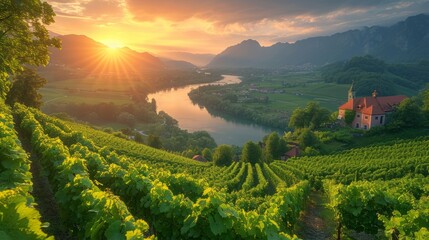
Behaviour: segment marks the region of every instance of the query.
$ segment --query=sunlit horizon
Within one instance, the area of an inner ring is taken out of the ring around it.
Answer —
[[[124,47],[128,47],[126,46],[122,43],[123,42],[117,40],[113,40],[109,39],[110,40],[101,40],[100,42],[105,45],[109,48],[113,50],[119,49]]]

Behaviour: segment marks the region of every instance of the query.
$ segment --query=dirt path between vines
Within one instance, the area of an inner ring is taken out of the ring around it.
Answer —
[[[53,236],[57,239],[66,240],[73,239],[69,233],[63,223],[60,215],[60,211],[57,203],[51,186],[46,175],[45,174],[39,158],[32,150],[31,144],[29,139],[25,136],[17,129],[18,134],[24,150],[29,154],[29,158],[31,162],[30,169],[32,174],[33,190],[31,194],[34,198],[37,205],[34,207],[41,213],[41,222],[49,222],[49,227],[43,229],[48,235]]]
[[[306,204],[305,210],[301,216],[300,221],[298,225],[297,235],[302,239],[307,240],[320,240],[335,239],[334,235],[335,233],[335,223],[333,217],[333,213],[325,206],[326,200],[322,192],[318,191],[312,191]]]

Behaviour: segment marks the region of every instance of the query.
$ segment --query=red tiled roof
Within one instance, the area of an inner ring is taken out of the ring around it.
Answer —
[[[292,150],[291,148],[285,155],[289,157],[295,157],[299,155],[299,148],[295,146],[293,148],[292,146]]]
[[[202,162],[207,162],[207,161],[203,156],[199,155],[196,155],[191,159]]]
[[[393,110],[393,107],[399,105],[403,100],[408,97],[401,95],[397,96],[375,97],[367,97],[351,99],[346,103],[340,106],[339,109],[346,110],[353,110],[364,114],[373,115],[384,114],[385,112],[389,112]]]

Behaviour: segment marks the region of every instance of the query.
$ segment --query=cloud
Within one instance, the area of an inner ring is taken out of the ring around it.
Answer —
[[[58,16],[59,15],[74,17],[81,17],[90,18],[98,20],[105,18],[109,18],[110,20],[123,17],[125,13],[124,12],[125,6],[122,0],[82,0],[84,1],[76,0],[47,0],[53,7]]]
[[[84,11],[83,9],[83,14],[86,15],[96,18],[100,18],[107,17],[110,19],[116,18],[120,18],[124,16],[124,7],[121,1],[117,0],[93,0],[83,5]]]
[[[160,0],[156,1],[150,0],[125,0],[129,11],[134,14],[135,19],[142,21],[151,21],[158,18],[174,21],[181,21],[192,18],[197,18],[220,24],[241,23],[257,22],[264,19],[277,20],[287,18],[292,18],[301,15],[314,15],[314,16],[331,13],[343,9],[366,9],[383,5],[387,5],[401,1],[397,0],[299,0],[219,0],[215,1],[211,0]]]

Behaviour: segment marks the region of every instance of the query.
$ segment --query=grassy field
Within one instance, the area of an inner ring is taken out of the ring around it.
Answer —
[[[296,108],[305,106],[309,101],[316,101],[320,103],[322,107],[327,108],[332,111],[338,108],[338,106],[345,102],[347,99],[347,93],[349,86],[345,85],[331,84],[323,83],[317,82],[319,83],[309,83],[304,86],[300,86],[289,88],[283,88],[285,92],[283,93],[267,93],[269,94],[259,93],[255,94],[255,96],[260,97],[268,96],[270,101],[269,107],[274,109],[292,111]],[[271,84],[273,88],[275,84]]]
[[[131,81],[122,81],[104,80],[88,78],[82,78],[80,79],[69,79],[53,81],[49,81],[40,92],[43,96],[44,103],[44,107],[49,107],[50,104],[69,103],[80,103],[95,104],[105,102],[112,102],[116,104],[122,104],[131,103],[131,101],[128,90],[135,84]]]
[[[253,95],[257,97],[268,97],[270,101],[269,102],[268,107],[274,110],[278,110],[290,112],[299,107],[303,107],[310,101],[317,101],[324,107],[332,111],[336,110],[339,106],[347,100],[347,92],[350,86],[338,84],[322,82],[320,75],[317,71],[313,73],[302,73],[285,75],[281,76],[267,77],[262,78],[261,81],[254,81],[244,82],[240,88],[245,89],[251,86],[252,88],[261,89],[282,90],[282,93],[262,93],[258,92]]]

